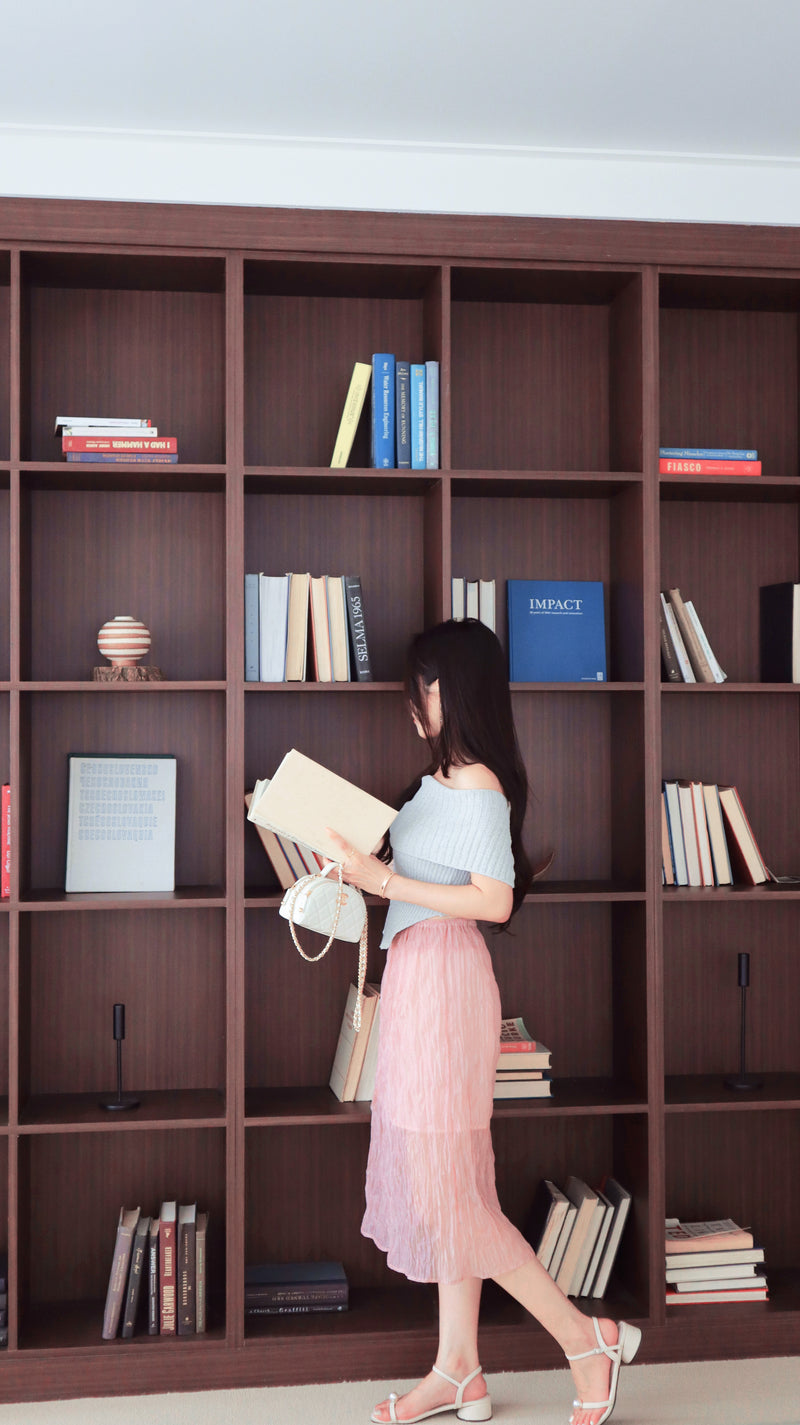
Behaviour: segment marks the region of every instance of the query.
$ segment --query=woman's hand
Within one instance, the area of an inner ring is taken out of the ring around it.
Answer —
[[[381,886],[388,876],[388,868],[386,864],[374,856],[362,854],[356,850],[340,835],[331,828],[326,826],[325,830],[340,852],[337,858],[342,864],[343,880],[364,892],[379,895]]]

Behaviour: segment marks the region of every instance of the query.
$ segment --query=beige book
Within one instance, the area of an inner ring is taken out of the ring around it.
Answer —
[[[344,581],[342,576],[330,576],[326,578],[327,590],[329,631],[333,682],[349,682],[350,676],[348,649],[348,629],[344,590]]]
[[[705,804],[708,832],[711,845],[715,878],[717,885],[731,885],[733,880],[719,796],[718,788],[712,784],[703,784],[703,795]]]
[[[371,1025],[367,1047],[360,1076],[354,1097],[355,1101],[371,1101],[374,1095],[374,1091],[380,1032],[380,999],[378,999]]]
[[[331,650],[328,611],[326,579],[324,575],[310,578],[310,596],[312,640],[316,682],[332,682]]]
[[[713,683],[717,681],[706,656],[692,620],[687,611],[679,589],[673,588],[668,591],[669,601],[674,611],[676,620],[686,648],[689,659],[698,682]]]
[[[370,1032],[379,1000],[379,987],[368,982],[364,987],[362,1006],[361,1028],[357,1033],[352,1025],[357,996],[357,986],[350,984],[329,1082],[329,1086],[339,1101],[352,1102],[355,1098],[368,1046]]]
[[[662,862],[665,878],[665,885],[675,885],[675,879],[670,841],[666,803],[666,793],[662,789],[661,800],[661,826],[662,848]]]
[[[309,588],[309,573],[291,573],[290,578],[287,623],[285,674],[285,681],[304,681],[306,677],[307,659]]]
[[[568,1199],[578,1207],[577,1217],[557,1280],[565,1294],[573,1295],[580,1290],[596,1236],[598,1195],[586,1183],[576,1177],[572,1176],[567,1179],[564,1190]]]
[[[371,365],[367,363],[355,362],[336,440],[330,468],[343,468],[347,465],[367,392],[371,375]]]
[[[248,813],[250,820],[334,860],[338,860],[341,853],[325,829],[335,830],[353,847],[364,854],[372,853],[380,844],[386,831],[397,814],[394,809],[293,748],[284,758],[261,795],[252,801]]]
[[[696,782],[690,782],[695,819],[695,824],[702,881],[704,886],[714,887],[714,877],[711,848],[706,815],[702,783]]]

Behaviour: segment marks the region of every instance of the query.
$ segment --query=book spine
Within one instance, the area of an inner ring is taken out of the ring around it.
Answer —
[[[659,447],[659,456],[663,458],[723,461],[757,461],[757,451],[753,450],[733,448],[687,448]]]
[[[196,1224],[193,1220],[180,1223],[178,1254],[177,1333],[181,1335],[194,1334],[196,1325],[195,1298],[196,1294]]]
[[[411,392],[411,469],[427,469],[426,428],[426,377],[425,366],[420,364],[412,364],[410,372]]]
[[[429,361],[425,363],[426,377],[426,465],[428,469],[439,469],[439,361]]]
[[[132,1240],[132,1231],[130,1227],[123,1225],[121,1214],[117,1230],[105,1305],[102,1332],[102,1339],[107,1340],[114,1339],[117,1334],[127,1282]]]
[[[329,1311],[341,1312],[347,1310],[348,1306],[346,1302],[324,1304],[320,1303],[290,1304],[259,1306],[245,1306],[245,1315],[268,1315],[314,1313]]]
[[[697,681],[704,683],[714,683],[716,679],[706,658],[692,622],[687,612],[679,588],[669,589],[669,599]]]
[[[348,1287],[346,1283],[329,1283],[314,1287],[307,1284],[287,1285],[245,1285],[245,1305],[299,1305],[323,1303],[339,1303],[348,1301]]]
[[[11,846],[11,791],[10,784],[4,784],[2,788],[2,799],[0,805],[0,835],[2,839],[2,853],[0,857],[0,898],[5,899],[10,898]]]
[[[207,1291],[207,1235],[208,1213],[198,1213],[195,1237],[195,1269],[196,1281],[195,1304],[196,1322],[195,1329],[197,1334],[204,1334],[206,1330],[207,1313],[206,1309]]]
[[[687,614],[691,621],[703,652],[714,677],[715,682],[721,683],[727,680],[727,676],[721,668],[708,640],[706,633],[692,602],[688,599],[685,604]]]
[[[373,681],[373,676],[364,620],[363,599],[360,576],[345,576],[345,588],[348,620],[353,656],[353,662],[356,671],[357,681]]]
[[[410,400],[410,364],[405,361],[398,361],[396,367],[396,426],[397,448],[397,468],[406,469],[411,468],[411,438],[410,417],[411,413]]]
[[[662,592],[661,597],[662,614],[665,620],[669,637],[678,665],[682,680],[687,683],[693,683],[697,681],[682,637],[678,626],[673,607]]]
[[[662,662],[666,676],[668,681],[678,683],[683,681],[675,651],[673,647],[665,611],[663,605],[663,595],[660,610],[660,631]]]
[[[176,1224],[174,1220],[166,1220],[162,1217],[160,1225],[160,1335],[176,1335]]]
[[[245,574],[245,682],[259,682],[259,574]]]
[[[105,436],[62,436],[62,452],[126,453],[170,453],[177,452],[177,438],[170,436]]]
[[[723,476],[760,476],[762,472],[762,462],[755,460],[722,460],[661,458],[659,462],[659,474],[699,474]]]
[[[144,418],[117,418],[93,416],[56,416],[54,434],[58,435],[63,429],[75,427],[90,427],[97,428],[98,434],[109,428],[129,428],[131,432],[146,430],[152,427],[152,420]]]
[[[343,468],[347,466],[370,380],[371,368],[367,363],[355,362],[331,462],[331,468]]]
[[[127,1339],[133,1338],[139,1304],[142,1278],[147,1265],[147,1248],[149,1225],[144,1232],[137,1230],[133,1243],[125,1311],[123,1317],[122,1338]]]
[[[149,1254],[148,1263],[149,1272],[148,1277],[148,1335],[159,1335],[159,1223],[157,1218],[151,1225],[148,1250]]]
[[[67,463],[84,463],[107,464],[116,463],[139,464],[149,463],[156,464],[178,464],[178,454],[132,452],[128,454],[120,454],[77,452],[71,452],[66,455]]]
[[[395,468],[396,461],[395,442],[395,356],[389,353],[373,354],[372,373],[373,386],[372,415],[372,463],[374,468]]]

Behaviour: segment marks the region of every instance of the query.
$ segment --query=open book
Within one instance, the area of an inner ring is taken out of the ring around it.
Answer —
[[[394,809],[294,749],[283,758],[273,777],[256,783],[248,813],[248,819],[282,836],[304,845],[332,860],[338,860],[341,853],[324,830],[329,827],[343,836],[352,847],[364,854],[370,854],[379,846],[387,829],[397,814]]]

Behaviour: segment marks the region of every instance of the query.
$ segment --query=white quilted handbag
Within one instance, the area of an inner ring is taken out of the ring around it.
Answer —
[[[324,958],[335,938],[359,943],[357,995],[353,1019],[354,1029],[358,1032],[361,1026],[361,1009],[367,957],[367,910],[363,897],[357,888],[344,884],[341,863],[332,863],[320,872],[302,877],[285,892],[279,911],[280,915],[288,920],[294,945],[303,958],[312,963]],[[329,937],[317,955],[308,955],[300,944],[296,932],[296,927],[303,927]],[[328,879],[329,873],[335,866],[338,872],[338,883]]]

